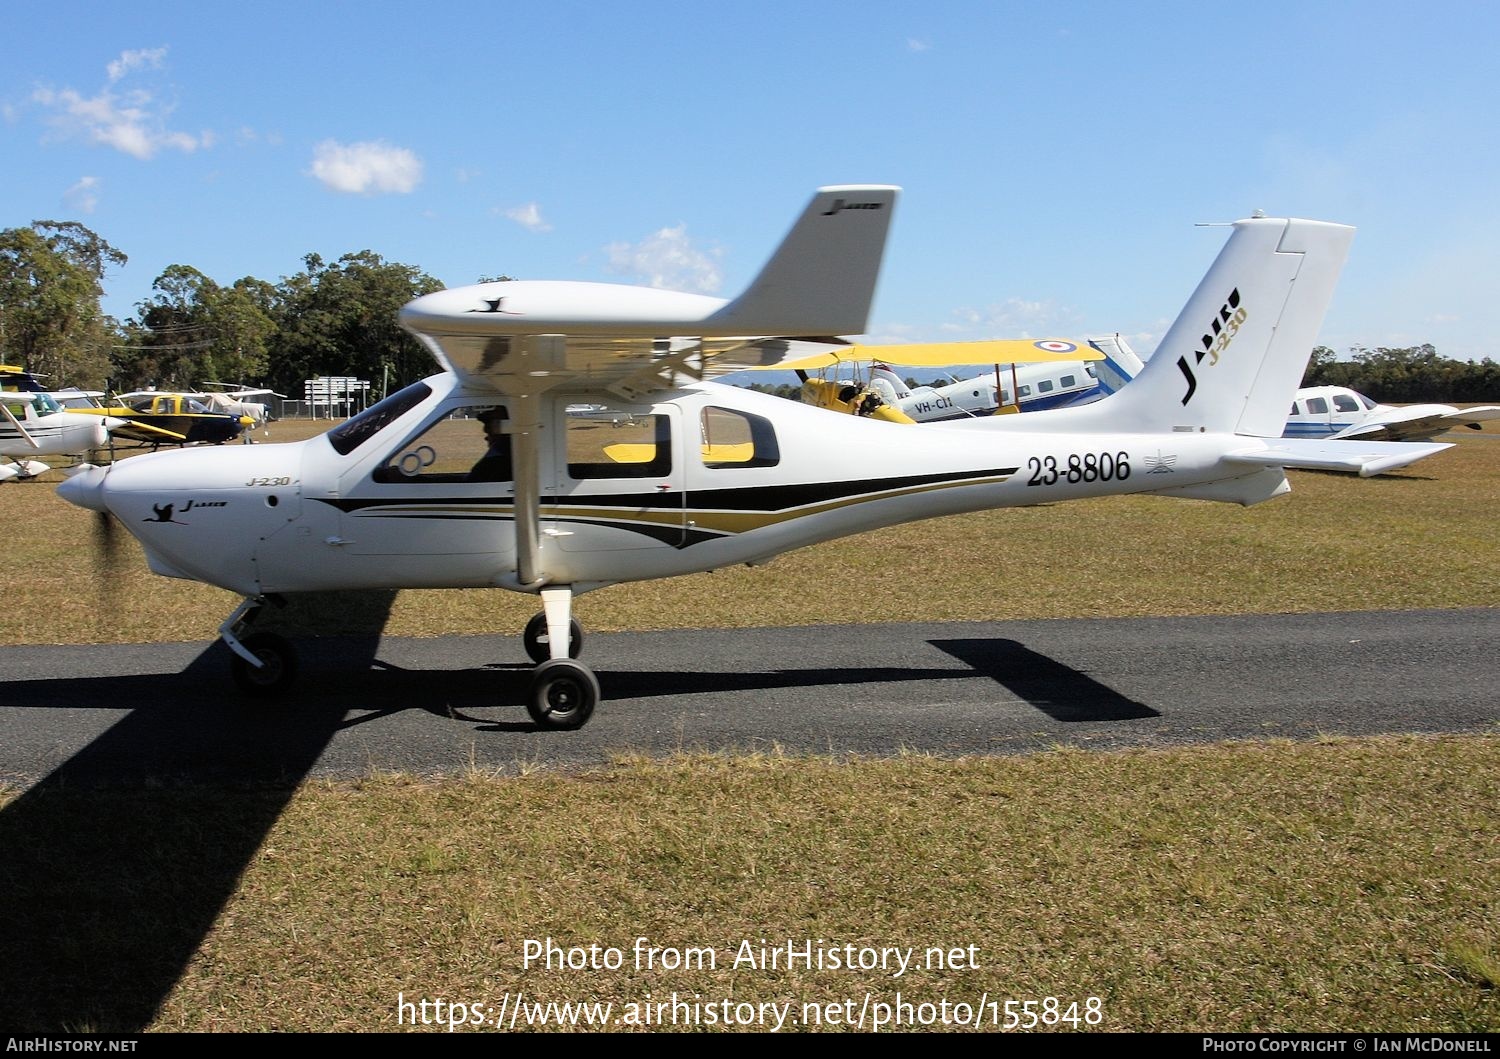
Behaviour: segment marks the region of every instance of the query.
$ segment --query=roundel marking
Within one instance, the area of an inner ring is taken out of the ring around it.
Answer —
[[[1063,353],[1076,351],[1078,347],[1074,343],[1062,341],[1037,341],[1032,344],[1037,348],[1049,352]]]

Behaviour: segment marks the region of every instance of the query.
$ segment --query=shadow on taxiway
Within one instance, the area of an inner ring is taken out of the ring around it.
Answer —
[[[148,1026],[201,944],[277,819],[338,731],[412,709],[473,725],[477,731],[535,731],[521,709],[530,667],[500,664],[451,672],[406,669],[378,658],[378,627],[358,637],[319,642],[311,668],[287,707],[248,708],[225,690],[226,648],[214,644],[178,674],[0,682],[6,704],[43,709],[109,702],[130,709],[119,722],[0,812],[0,901],[11,910],[7,959],[0,962],[0,1024],[32,1032],[137,1032]],[[600,675],[610,700],[765,690],[971,680],[979,673],[1058,721],[1081,722],[1155,717],[1157,712],[1011,639],[955,639],[930,642],[969,668],[851,667],[735,672],[647,672],[605,669]],[[515,723],[467,715],[469,707],[516,706]]]
[[[1012,639],[975,639],[931,640],[933,645],[964,662],[978,672],[988,675],[1016,696],[1060,722],[1105,722],[1160,717],[1159,711],[1125,696],[1074,668],[1064,665]]]
[[[132,691],[147,692],[146,705],[133,709],[102,735],[0,811],[0,903],[6,910],[6,957],[0,961],[0,1025],[26,1033],[136,1033],[147,1027],[199,947],[300,782],[327,746],[343,716],[342,705],[309,703],[277,724],[219,723],[231,715],[217,700],[223,700],[224,648],[205,649],[181,674],[165,677],[78,681],[12,683],[10,690],[51,683],[50,701],[72,690],[74,703],[138,702]],[[393,593],[382,593],[385,605],[362,608],[372,626],[348,644],[373,658]],[[217,762],[215,778],[240,781],[205,786],[202,774],[180,768],[182,761]]]

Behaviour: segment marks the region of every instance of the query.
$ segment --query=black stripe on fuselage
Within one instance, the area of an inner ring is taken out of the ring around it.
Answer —
[[[1003,478],[1014,474],[1018,468],[1012,467],[902,477],[783,485],[696,489],[688,491],[693,509],[772,513],[870,494],[958,482],[978,478]],[[546,495],[540,498],[541,506],[555,509],[575,506],[673,510],[682,509],[682,491],[657,491],[632,493]],[[438,497],[340,498],[315,498],[347,513],[384,506],[431,505],[473,506],[510,501],[510,496],[449,496]],[[490,517],[478,512],[472,518]],[[456,513],[451,517],[470,517]]]

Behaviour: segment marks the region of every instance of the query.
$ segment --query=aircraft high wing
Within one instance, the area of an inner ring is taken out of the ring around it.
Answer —
[[[366,588],[498,586],[541,596],[542,608],[522,637],[535,668],[526,707],[540,728],[575,728],[589,720],[601,695],[597,676],[577,658],[583,635],[571,612],[575,596],[612,584],[768,561],[787,550],[873,528],[940,515],[1129,493],[1256,503],[1289,491],[1283,467],[1325,464],[1323,446],[1279,438],[1284,413],[1313,345],[1354,230],[1316,221],[1261,218],[1241,220],[1149,364],[1129,386],[1093,405],[912,428],[818,409],[706,380],[715,373],[788,360],[793,340],[859,333],[865,326],[897,190],[883,185],[820,189],[746,293],[730,302],[688,294],[592,283],[502,282],[440,292],[410,302],[400,317],[448,370],[407,387],[318,438],[296,444],[162,452],[74,475],[58,492],[77,505],[114,514],[141,542],[154,572],[227,587],[245,599],[221,627],[240,686],[259,694],[283,691],[296,671],[287,641],[252,629],[256,614],[278,593]],[[1360,444],[1360,467],[1420,456],[1423,446]],[[584,405],[619,410],[618,420],[568,414]]]

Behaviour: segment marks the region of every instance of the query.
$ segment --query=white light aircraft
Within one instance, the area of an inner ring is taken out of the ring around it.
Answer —
[[[1421,404],[1398,407],[1378,403],[1351,389],[1334,386],[1300,388],[1295,395],[1285,429],[1286,437],[1398,441],[1424,441],[1457,427],[1481,429],[1483,422],[1500,419],[1500,406],[1479,406],[1461,410],[1449,405]]]
[[[263,426],[270,418],[268,405],[264,402],[247,400],[248,398],[268,396],[286,397],[268,388],[252,388],[237,384],[209,382],[205,384],[203,390],[195,394],[184,395],[197,398],[209,406],[212,410],[238,417],[249,417],[255,426]],[[223,387],[218,389],[211,389],[207,387]]]
[[[11,458],[10,464],[0,464],[0,481],[32,478],[50,469],[50,465],[32,457],[47,455],[82,454],[109,445],[109,430],[122,422],[111,418],[76,414],[65,409],[53,394],[38,391],[3,391],[0,395],[0,455]]]
[[[749,288],[734,301],[663,290],[578,282],[504,281],[438,292],[408,303],[400,318],[447,370],[406,388],[322,436],[301,443],[149,454],[73,476],[58,491],[74,504],[113,514],[141,541],[154,572],[222,586],[246,598],[220,628],[241,686],[268,692],[285,687],[296,669],[290,646],[278,637],[249,631],[256,614],[273,594],[342,589],[497,586],[541,595],[542,610],[525,629],[525,647],[535,662],[527,710],[543,728],[576,728],[589,719],[601,694],[596,676],[577,658],[582,636],[572,613],[573,597],[609,585],[767,561],[791,549],[887,525],[970,511],[1134,492],[1255,504],[1289,491],[1283,467],[1355,466],[1366,474],[1418,457],[1423,446],[1281,440],[1285,410],[1309,355],[1354,230],[1334,223],[1263,218],[1240,221],[1150,364],[1129,387],[1091,406],[912,427],[847,416],[708,381],[707,377],[785,359],[789,340],[856,334],[865,329],[897,188],[843,185],[820,190]],[[567,416],[568,405],[602,402],[632,414],[634,425],[620,426]]]

